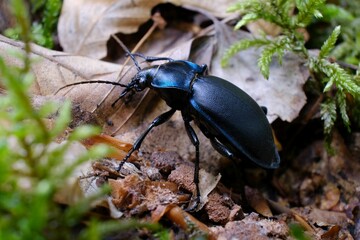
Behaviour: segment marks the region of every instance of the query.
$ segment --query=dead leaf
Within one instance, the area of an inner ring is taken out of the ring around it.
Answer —
[[[195,227],[206,233],[208,235],[208,239],[215,239],[212,233],[206,225],[199,221],[191,215],[183,210],[179,207],[177,206],[173,206],[168,210],[166,214],[168,218],[172,220],[176,223],[181,226],[185,229],[191,229]]]
[[[294,217],[299,216],[304,220],[297,219],[302,225],[306,229],[315,235],[316,239],[353,239],[350,235],[349,230],[352,226],[353,222],[347,217],[345,213],[323,210],[315,208],[310,208],[306,207],[294,209],[293,210]],[[340,238],[332,238],[330,237],[337,234]],[[305,226],[308,225],[308,227]]]
[[[317,208],[313,208],[309,210],[311,211],[307,211],[306,215],[307,219],[313,223],[315,223],[319,226],[339,225],[340,226],[346,228],[346,227],[350,220],[348,218],[345,213],[331,211],[318,209]],[[307,210],[303,211],[304,212]]]
[[[112,191],[112,203],[125,214],[128,216],[133,215],[138,215],[147,212],[155,211],[154,215],[158,213],[156,209],[159,209],[159,206],[167,206],[173,204],[180,204],[184,200],[188,200],[188,198],[184,199],[184,195],[179,193],[178,186],[174,183],[162,180],[158,181],[151,181],[136,174],[131,174],[122,179],[109,179],[108,181]]]
[[[122,1],[114,0],[70,0],[63,2],[62,12],[59,19],[58,30],[60,43],[64,51],[78,55],[87,56],[98,59],[103,58],[106,54],[106,43],[112,34],[119,32],[128,33],[136,32],[139,26],[150,18],[150,8],[162,1],[143,1],[139,4],[129,0]]]
[[[224,227],[219,226],[210,228],[214,233],[219,240],[234,239],[262,240],[275,239],[288,239],[288,233],[289,229],[286,223],[282,221],[278,221],[274,220],[264,219],[260,217],[255,213],[251,213],[240,221],[235,221],[227,223]]]
[[[189,164],[182,164],[172,171],[168,178],[169,181],[174,182],[180,186],[188,191],[192,192],[194,201],[196,194],[196,189],[194,181],[193,183],[194,177],[194,167]],[[203,207],[208,201],[208,196],[212,190],[216,187],[221,178],[220,174],[215,176],[207,172],[203,169],[200,169],[199,174],[199,181],[200,195],[201,193],[200,199],[200,203],[196,207],[196,211],[198,211],[203,208]],[[192,206],[196,202],[192,202],[188,205]]]
[[[339,189],[336,185],[332,183],[328,183],[324,188],[323,190],[324,192],[324,197],[321,202],[320,205],[320,209],[328,210],[332,208],[338,204],[340,199],[340,195],[341,193]]]
[[[273,216],[272,212],[271,211],[269,205],[266,200],[262,195],[257,189],[254,189],[247,186],[245,186],[245,192],[247,200],[250,206],[256,210],[256,212],[264,216],[269,217]]]
[[[99,192],[101,187],[110,179],[116,179],[121,176],[123,177],[129,175],[138,175],[142,177],[142,172],[136,168],[133,164],[129,162],[125,162],[122,167],[120,172],[116,171],[119,165],[119,161],[112,159],[103,159],[99,161],[96,161],[86,168],[82,168],[82,171],[77,176],[82,193],[83,196],[91,196],[94,194]]]
[[[115,180],[113,179],[109,179],[108,181],[110,188],[111,186],[112,194],[112,201],[114,204],[118,209],[133,208],[137,207],[141,202],[142,196],[141,188],[139,184],[143,181],[136,175],[129,175],[122,179]]]
[[[292,215],[295,220],[307,231],[312,234],[315,234],[315,230],[314,229],[310,224],[304,217],[297,213],[293,211],[292,210]]]
[[[204,0],[200,1],[178,0],[172,0],[168,1],[162,0],[151,1],[143,0],[134,1],[130,0],[124,0],[120,1],[116,0],[65,0],[63,4],[62,11],[59,21],[58,30],[60,43],[64,51],[78,55],[87,56],[98,59],[102,58],[106,56],[106,44],[112,34],[119,33],[123,33],[127,34],[136,32],[139,26],[150,19],[151,11],[153,7],[161,3],[165,3],[169,2],[181,6],[188,7],[195,10],[198,8],[209,12],[219,17],[223,17],[229,15],[225,10],[236,1],[224,0],[213,2]]]
[[[336,225],[332,227],[331,226],[330,230],[325,233],[321,235],[321,239],[326,240],[338,239],[339,232],[341,229],[341,227],[337,225]]]
[[[164,206],[160,205],[152,212],[152,216],[151,217],[152,221],[157,222],[165,215],[167,218],[179,226],[183,229],[190,232],[195,229],[195,228],[200,230],[207,234],[208,239],[215,239],[212,233],[206,225],[198,220],[190,214],[186,212],[182,209],[174,204]]]
[[[35,62],[32,66],[32,71],[35,78],[35,82],[31,89],[31,93],[35,95],[46,96],[53,96],[59,88],[71,83],[94,79],[99,79],[112,81],[117,78],[119,71],[119,65],[104,62],[83,57],[75,56],[60,52],[54,51],[32,44],[31,47],[32,48],[30,57]],[[97,104],[101,101],[105,92],[110,89],[110,85],[100,84],[92,84],[92,86],[88,85],[82,85],[63,90],[55,96],[69,98],[75,103],[81,103],[81,107],[82,111],[92,112],[98,109],[101,116],[106,116],[115,111],[109,106],[116,96],[110,96],[110,101],[106,103],[106,109],[101,107],[97,108]],[[0,55],[8,65],[20,66],[20,60],[13,55],[8,53],[12,52],[23,53],[23,43],[19,42],[0,36]],[[124,74],[130,79],[131,75]],[[119,89],[118,93],[122,90]]]
[[[209,219],[210,220],[215,223],[225,224],[230,221],[238,220],[244,218],[244,214],[242,210],[241,206],[238,205],[234,203],[230,196],[225,193],[219,191],[219,189],[215,189],[209,194],[207,203],[204,207]]]
[[[182,162],[183,160],[177,152],[171,152],[165,151],[167,152],[153,152],[150,157],[151,165],[157,168],[162,173],[166,175],[168,175],[171,171],[175,169],[176,165]]]
[[[108,197],[107,199],[108,207],[109,205],[110,216],[115,219],[119,219],[120,218],[123,216],[123,212],[118,209],[115,205],[112,200],[112,197]]]
[[[108,135],[102,134],[101,135],[97,135],[82,141],[81,142],[85,147],[90,148],[98,144],[106,144],[109,146],[111,146],[114,152],[109,155],[108,157],[114,158],[119,160],[123,160],[127,153],[132,147],[132,145],[128,143],[124,142],[121,141],[115,138]]]

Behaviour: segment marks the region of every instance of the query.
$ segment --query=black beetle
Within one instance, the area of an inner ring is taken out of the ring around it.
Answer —
[[[88,83],[104,83],[126,87],[114,104],[120,99],[130,93],[142,91],[147,88],[154,90],[164,100],[171,109],[154,119],[147,129],[138,137],[133,146],[119,166],[119,170],[134,151],[138,150],[151,129],[168,121],[177,110],[181,111],[187,133],[196,150],[196,156],[194,178],[197,192],[196,199],[196,204],[200,201],[199,180],[199,140],[190,122],[194,121],[206,137],[210,140],[213,147],[221,154],[231,159],[247,159],[265,168],[276,169],[281,161],[275,146],[271,128],[266,116],[266,108],[261,107],[247,94],[239,88],[226,80],[214,76],[206,75],[206,65],[199,65],[189,61],[166,58],[147,57],[137,53],[133,54],[127,50],[127,54],[132,58],[138,70],[136,74],[128,85],[105,81],[90,81],[71,84],[66,86]],[[134,57],[142,57],[148,62],[163,60],[168,62],[141,69]]]

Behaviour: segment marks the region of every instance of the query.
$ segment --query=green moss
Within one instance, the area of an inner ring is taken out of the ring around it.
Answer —
[[[62,5],[62,0],[49,0],[45,1],[31,0],[29,7],[33,16],[37,16],[32,21],[31,27],[29,29],[31,32],[32,41],[40,45],[52,49],[54,46],[54,38],[53,36],[56,31],[58,19],[59,17]],[[5,30],[4,34],[8,37],[18,40],[20,39],[21,33],[20,34],[21,29],[20,26],[16,26],[16,27]],[[23,5],[23,9],[27,14],[26,4]]]

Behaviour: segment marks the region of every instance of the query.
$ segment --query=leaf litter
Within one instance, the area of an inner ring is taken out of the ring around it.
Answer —
[[[359,204],[359,145],[353,140],[350,150],[339,133],[333,135],[334,155],[328,154],[323,143],[313,139],[280,169],[272,173],[259,169],[247,169],[235,179],[228,179],[228,169],[235,166],[214,151],[206,138],[200,134],[201,149],[202,187],[208,187],[203,196],[202,209],[195,213],[188,213],[181,208],[187,206],[194,191],[193,176],[193,162],[194,150],[184,130],[181,115],[177,114],[167,123],[154,130],[144,142],[140,152],[129,160],[119,174],[116,170],[119,163],[133,142],[155,117],[166,110],[167,106],[152,93],[135,96],[130,103],[120,102],[115,108],[109,107],[122,90],[101,84],[78,85],[56,93],[59,88],[71,83],[98,79],[128,83],[135,72],[134,67],[95,60],[105,57],[111,49],[107,49],[108,41],[113,33],[127,34],[138,31],[150,18],[152,9],[157,3],[146,4],[142,1],[65,1],[59,25],[59,39],[66,53],[49,50],[33,45],[32,56],[35,61],[33,68],[36,80],[32,92],[34,105],[49,99],[61,102],[70,98],[73,103],[74,126],[86,123],[96,123],[102,126],[104,134],[82,143],[86,147],[105,142],[116,148],[116,152],[107,159],[97,161],[81,170],[80,187],[84,195],[94,194],[100,186],[108,182],[112,189],[111,195],[103,199],[99,206],[107,206],[113,218],[138,217],[154,221],[161,221],[166,218],[187,231],[195,226],[212,238],[223,239],[237,238],[258,239],[289,239],[289,224],[295,222],[301,225],[313,239],[355,239],[360,236]],[[232,60],[229,68],[223,69],[218,66],[221,54],[233,41],[250,35],[241,31],[236,33],[222,22],[215,22],[213,26],[201,28],[199,22],[192,22],[192,27],[186,24],[186,28],[195,30],[185,33],[178,30],[179,25],[169,23],[165,29],[153,32],[140,51],[146,55],[171,57],[175,59],[189,59],[200,64],[205,63],[210,67],[210,73],[229,80],[246,91],[269,110],[269,120],[279,122],[279,119],[290,122],[297,118],[306,101],[303,87],[308,77],[308,73],[300,60],[290,55],[285,55],[282,66],[275,63],[270,67],[270,80],[265,80],[260,76],[256,62],[259,50],[249,50],[241,53]],[[8,64],[19,64],[9,52],[22,51],[22,44],[0,36],[0,54]],[[209,14],[219,17],[229,16],[220,8],[231,4],[230,0],[216,6],[207,3],[208,14],[195,14],[205,20]],[[196,4],[183,1],[179,5],[203,13],[205,3]],[[65,191],[59,202],[72,204],[71,195],[74,191]],[[92,21],[86,21],[97,8],[99,9]],[[104,101],[104,93],[110,93]]]

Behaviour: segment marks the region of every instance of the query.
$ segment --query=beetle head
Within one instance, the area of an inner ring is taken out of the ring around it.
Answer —
[[[151,68],[145,68],[138,71],[132,79],[131,81],[125,88],[122,92],[119,97],[112,105],[113,106],[121,99],[127,96],[127,95],[131,96],[132,95],[136,92],[140,92],[142,91],[151,85],[151,81],[153,78],[153,68],[149,67]]]
[[[121,96],[125,96],[128,92],[135,90],[137,92],[143,91],[145,88],[149,87],[151,82],[152,76],[152,69],[150,68],[147,69],[145,68],[136,73],[135,75],[132,79],[131,81],[126,87],[122,93]]]

